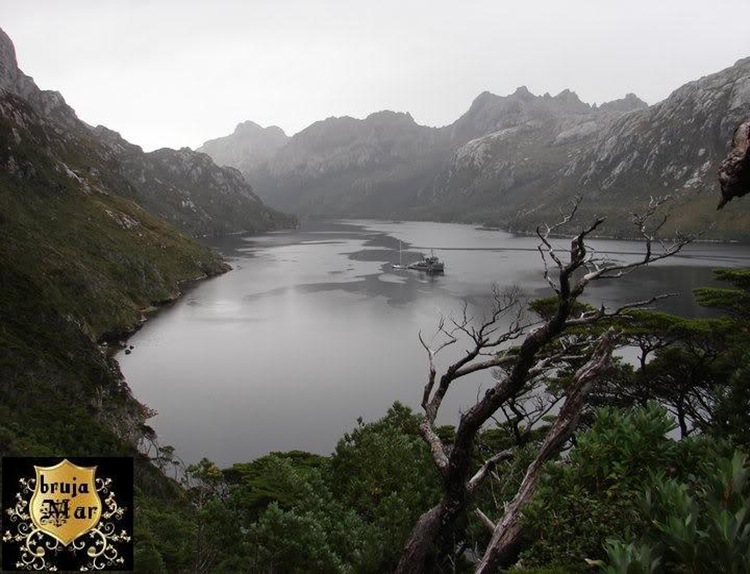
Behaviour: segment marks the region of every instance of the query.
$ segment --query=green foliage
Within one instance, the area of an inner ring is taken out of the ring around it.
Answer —
[[[535,299],[529,303],[529,309],[537,314],[544,319],[547,320],[553,316],[557,309],[558,301],[558,297],[545,297],[541,298]],[[586,303],[576,300],[573,305],[572,314],[573,316],[577,316],[583,313],[595,310],[592,306]]]
[[[734,445],[742,447],[746,451],[750,451],[750,351],[745,351],[739,358],[735,369],[728,378],[727,384],[722,387],[722,392],[717,396],[713,424],[710,430],[714,434],[729,439]]]
[[[240,548],[233,551],[235,569],[239,563],[236,558],[244,555],[244,571],[263,569],[286,572],[350,572],[354,564],[364,571],[372,570],[366,566],[369,559],[368,546],[372,546],[375,533],[359,515],[334,497],[319,468],[299,463],[299,457],[289,457],[273,454],[242,468],[233,467],[233,472],[242,475],[244,469],[249,473],[231,487],[225,502],[227,507],[248,533]]]
[[[437,502],[439,494],[439,478],[426,445],[418,432],[419,418],[408,408],[397,402],[388,411],[385,417],[373,423],[365,424],[360,420],[357,428],[340,440],[332,457],[328,478],[333,494],[347,507],[355,509],[360,516],[377,530],[381,568],[387,570],[395,567],[404,543],[418,517]]]
[[[373,423],[366,424],[359,419],[357,428],[340,440],[331,459],[329,479],[336,495],[364,515],[376,518],[383,503],[390,498],[397,497],[397,505],[405,508],[424,507],[435,500],[438,477],[432,463],[430,454],[418,432],[419,417],[413,414],[410,409],[397,402],[388,410],[385,417]]]
[[[607,540],[607,553],[609,560],[609,564],[605,564],[602,560],[591,561],[591,565],[599,565],[603,571],[609,574],[655,574],[660,572],[661,560],[660,556],[654,556],[653,548],[647,544],[640,545],[630,544],[624,544],[620,542],[612,540]]]
[[[232,496],[237,508],[241,509],[243,522],[248,523],[257,520],[270,504],[275,503],[285,509],[291,508],[304,499],[310,482],[321,480],[321,471],[328,463],[326,458],[299,451],[293,451],[286,453],[273,453],[248,463],[238,463],[222,472],[232,492]]]
[[[674,424],[662,408],[652,403],[645,408],[626,411],[603,409],[597,411],[593,427],[578,436],[576,445],[565,464],[549,464],[537,495],[526,513],[531,543],[522,556],[523,564],[531,566],[556,565],[577,567],[586,559],[604,559],[604,540],[618,535],[632,537],[645,528],[650,520],[639,503],[640,493],[660,476],[684,477],[701,469],[725,447],[705,439],[675,441],[667,437]]]
[[[699,303],[703,306],[720,310],[737,319],[746,319],[750,317],[750,269],[723,269],[715,271],[717,278],[731,283],[734,288],[701,288],[694,290]],[[744,329],[746,335],[748,330]]]
[[[700,303],[723,312],[724,316],[705,319],[689,319],[651,310],[632,310],[615,319],[614,324],[628,341],[640,349],[640,363],[637,369],[601,386],[594,392],[593,403],[622,406],[642,405],[651,400],[659,401],[677,420],[682,437],[698,431],[732,439],[737,444],[748,444],[746,421],[750,415],[750,391],[747,384],[746,351],[749,340],[745,319],[750,316],[750,299],[745,289],[750,283],[748,270],[720,270],[717,276],[734,284],[736,289],[703,288],[695,291]]]
[[[135,500],[134,540],[136,545],[134,558],[136,571],[147,572],[163,570],[173,572],[190,568],[193,562],[193,550],[192,546],[196,526],[191,513],[185,502],[176,497],[167,502],[159,500],[136,489]]]
[[[621,539],[607,541],[607,552],[610,564],[606,568],[606,572],[710,572],[738,574],[750,571],[750,474],[747,457],[736,451],[732,458],[721,459],[704,475],[690,475],[688,482],[662,476],[656,478],[642,497],[644,511],[651,519],[649,526],[636,542],[625,542]],[[648,562],[652,566],[652,570],[644,570],[643,565]],[[628,541],[636,537],[621,537]]]
[[[215,465],[206,459],[187,468],[192,486],[189,492],[196,510],[194,552],[200,561],[215,572],[379,572],[392,570],[396,564],[407,535],[419,515],[435,503],[438,493],[438,478],[426,446],[417,433],[419,418],[397,402],[382,419],[371,423],[358,422],[358,426],[341,440],[332,456],[327,458],[296,451],[272,454],[248,463],[236,464],[218,474]]]

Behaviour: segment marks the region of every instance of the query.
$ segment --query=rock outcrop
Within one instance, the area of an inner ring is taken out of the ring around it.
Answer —
[[[750,119],[739,125],[735,131],[732,141],[732,146],[729,154],[722,162],[719,169],[719,179],[722,197],[717,209],[720,209],[733,198],[743,196],[750,192]]]

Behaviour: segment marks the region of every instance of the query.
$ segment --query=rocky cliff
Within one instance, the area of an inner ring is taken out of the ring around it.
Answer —
[[[130,183],[136,192],[130,197],[151,212],[193,236],[224,235],[238,233],[253,233],[294,226],[296,219],[266,207],[239,171],[230,167],[219,167],[208,155],[185,148],[174,150],[166,148],[146,153],[138,146],[128,143],[118,133],[99,125],[92,130],[97,139],[110,149],[118,164],[118,170]]]
[[[506,98],[485,93],[476,99],[467,113],[446,129],[452,134],[455,145],[434,181],[434,185],[419,197],[412,210],[421,217],[437,216],[441,219],[485,222],[506,225],[519,209],[533,209],[541,195],[558,183],[560,170],[594,141],[596,135],[625,113],[627,108],[644,108],[645,104],[636,98],[630,99],[630,106],[622,105],[626,99],[596,108],[582,102],[574,92],[566,90],[553,97],[548,94],[536,96],[522,86]]]
[[[644,110],[625,115],[610,124],[596,136],[593,142],[573,158],[561,173],[556,190],[561,197],[578,190],[583,192],[598,206],[623,214],[635,203],[643,203],[651,196],[670,194],[674,199],[672,229],[695,230],[714,226],[710,233],[714,237],[750,239],[750,205],[738,201],[731,212],[714,214],[720,196],[717,175],[719,165],[727,153],[735,128],[750,115],[750,57],[724,70],[689,83],[676,90],[665,100]]]

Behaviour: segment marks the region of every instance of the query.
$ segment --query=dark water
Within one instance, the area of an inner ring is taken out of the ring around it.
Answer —
[[[179,302],[149,321],[129,342],[136,347],[130,355],[117,355],[123,371],[136,396],[160,413],[152,422],[163,444],[171,444],[188,463],[206,456],[222,464],[248,460],[272,451],[298,449],[327,454],[360,415],[368,421],[381,416],[396,399],[417,408],[426,376],[426,356],[417,338],[420,330],[429,340],[441,316],[458,316],[465,301],[470,315],[479,318],[487,311],[492,284],[521,286],[532,296],[548,295],[535,240],[470,226],[434,223],[357,221],[309,224],[299,230],[216,243],[235,268],[231,273],[196,285]],[[682,293],[661,305],[667,310],[697,317],[702,311],[693,302],[690,289],[712,283],[713,268],[750,266],[750,247],[703,244],[689,247],[680,255],[616,281],[597,283],[587,293],[588,301],[615,305],[673,291]],[[416,272],[392,271],[389,264],[399,261],[399,241],[403,241],[404,264],[431,250],[447,263],[445,276],[431,277]],[[472,402],[479,390],[491,380],[488,374],[463,383],[444,404],[442,423],[454,422],[458,412]],[[599,240],[593,243],[600,253],[616,260],[630,260],[642,252],[640,243]],[[455,344],[438,364],[444,364],[463,349]]]

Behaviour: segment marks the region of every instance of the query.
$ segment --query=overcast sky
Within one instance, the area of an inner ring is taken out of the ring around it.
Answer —
[[[229,134],[238,122],[250,119],[264,126],[279,125],[290,135],[325,117],[348,115],[360,118],[383,109],[411,112],[417,122],[435,126],[449,124],[466,111],[475,97],[485,90],[504,96],[524,84],[535,94],[557,93],[569,87],[588,103],[609,101],[632,91],[651,104],[665,98],[680,85],[729,66],[750,54],[750,0],[535,0],[398,0],[0,0],[0,25],[15,43],[20,67],[44,89],[59,90],[84,122],[106,125],[147,150],[163,147],[199,147],[205,140]]]

